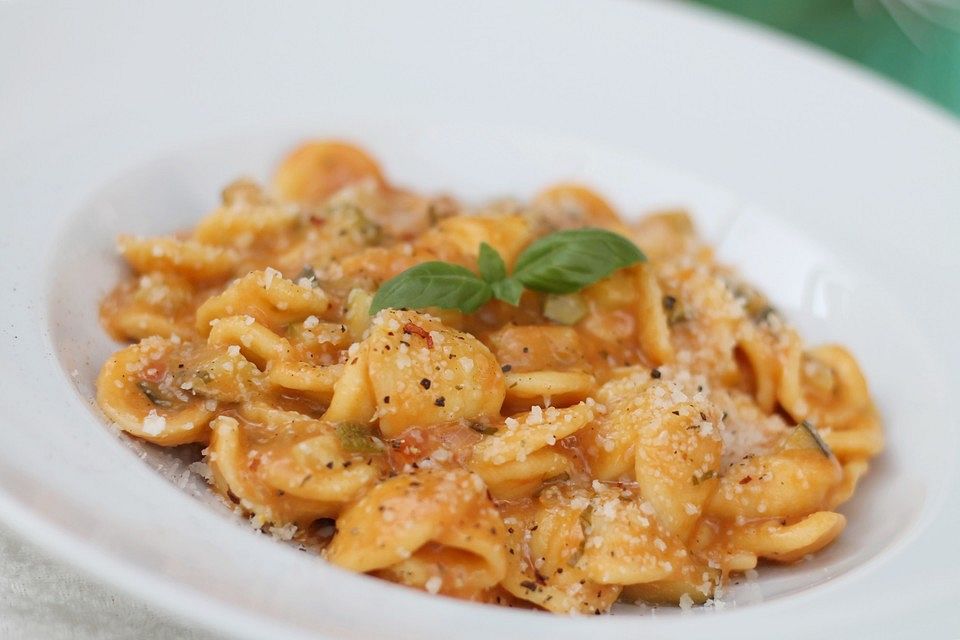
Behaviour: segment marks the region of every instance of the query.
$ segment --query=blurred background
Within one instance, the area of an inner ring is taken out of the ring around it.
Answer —
[[[761,23],[815,44],[855,61],[907,87],[960,117],[960,0],[689,0],[694,3],[705,5]]]

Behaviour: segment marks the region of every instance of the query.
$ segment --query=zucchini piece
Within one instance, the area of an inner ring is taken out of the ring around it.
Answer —
[[[814,425],[804,419],[785,440],[783,447],[784,450],[795,449],[817,449],[827,458],[833,457],[833,453],[830,448],[820,435]]]
[[[548,295],[545,300],[543,312],[546,318],[557,323],[570,326],[575,324],[581,320],[587,313],[587,307],[582,296],[575,294],[557,295]]]
[[[336,433],[340,441],[341,446],[345,451],[350,453],[371,454],[378,454],[384,452],[384,447],[380,441],[374,438],[372,429],[363,424],[346,422],[339,424],[336,428]]]

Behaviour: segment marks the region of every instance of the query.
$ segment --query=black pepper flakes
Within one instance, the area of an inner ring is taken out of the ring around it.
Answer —
[[[660,379],[662,375],[660,370],[658,368],[654,368],[651,372],[651,377],[654,379]]]
[[[432,383],[431,380],[430,380],[426,378],[422,378],[419,384],[422,388],[426,390],[430,389]]]
[[[444,396],[439,396],[434,400],[434,404],[439,407],[444,407],[445,405],[445,400]]]

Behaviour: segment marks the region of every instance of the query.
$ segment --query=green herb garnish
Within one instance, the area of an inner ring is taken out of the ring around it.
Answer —
[[[374,454],[383,452],[384,448],[382,444],[374,438],[372,429],[362,424],[345,422],[337,425],[336,432],[342,448],[346,451],[351,453]]]
[[[554,232],[530,244],[518,257],[512,274],[508,275],[504,261],[497,251],[487,243],[481,243],[478,261],[479,276],[462,266],[439,261],[428,262],[417,265],[386,281],[377,292],[370,307],[371,316],[384,308],[414,308],[437,307],[471,313],[494,297],[514,306],[518,304],[524,288],[550,294],[566,294],[575,292],[606,277],[615,271],[646,260],[641,250],[629,240],[618,234],[595,227]]]

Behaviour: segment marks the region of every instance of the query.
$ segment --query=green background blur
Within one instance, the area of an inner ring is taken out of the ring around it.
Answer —
[[[770,26],[821,46],[865,65],[939,104],[960,117],[960,0],[692,0],[692,1],[738,15]]]

